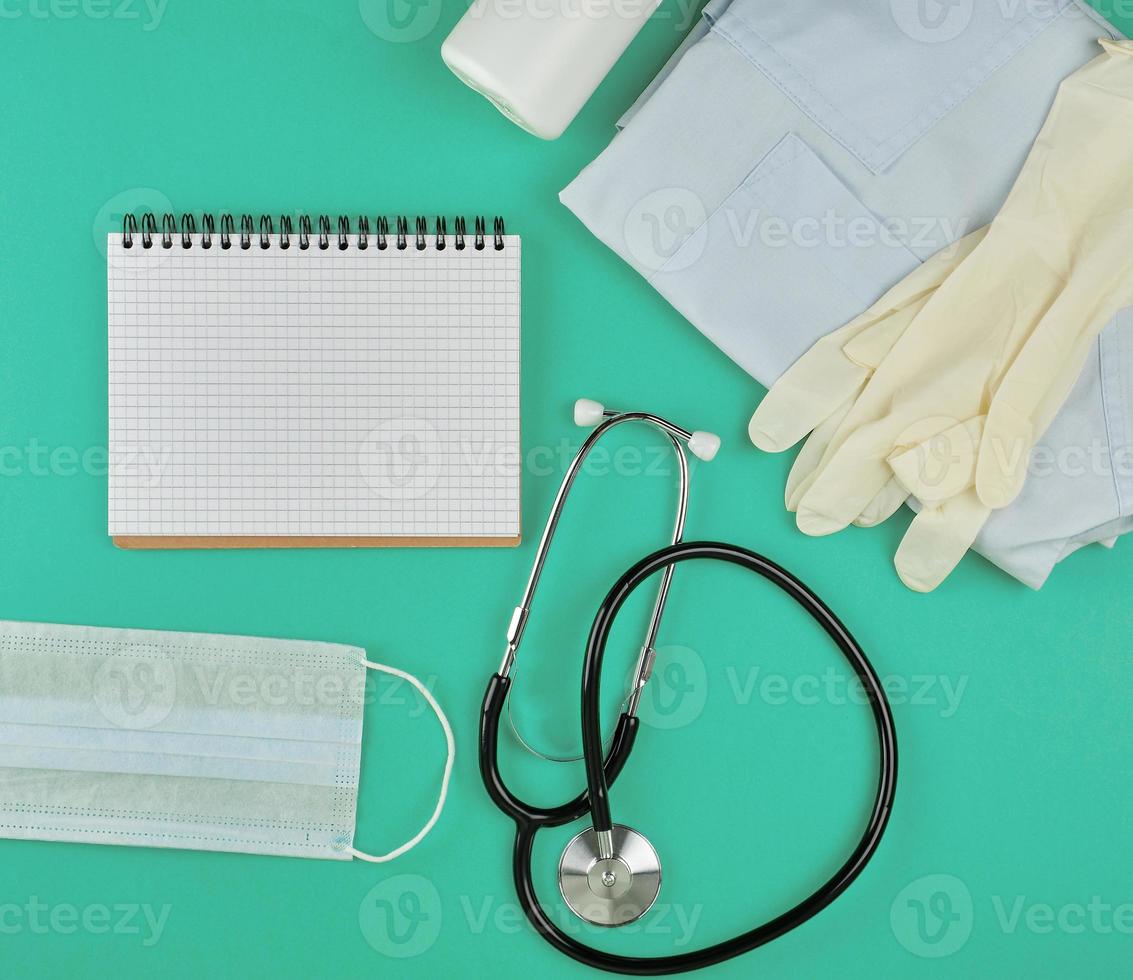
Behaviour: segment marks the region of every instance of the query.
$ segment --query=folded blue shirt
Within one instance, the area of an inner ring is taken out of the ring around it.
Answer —
[[[768,386],[822,335],[849,322],[934,251],[993,219],[1022,165],[1063,78],[1098,53],[1097,37],[1120,35],[1085,5],[1071,0],[1010,4],[989,0],[944,4],[931,0],[854,0],[836,5],[821,0],[711,0],[699,25],[624,118],[615,140],[561,193],[561,199],[598,237],[639,271],[670,303],[761,384]],[[1104,331],[1072,396],[1037,448],[1024,492],[1012,506],[992,516],[975,549],[1031,587],[1039,587],[1057,562],[1080,546],[1124,534],[1133,519],[1133,465],[1126,437],[1133,433],[1133,309]]]

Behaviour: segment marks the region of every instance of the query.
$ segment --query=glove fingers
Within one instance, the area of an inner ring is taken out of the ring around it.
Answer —
[[[983,416],[977,416],[963,423],[952,425],[910,447],[896,450],[888,460],[896,478],[909,494],[916,497],[927,507],[932,507],[974,486],[977,461],[985,420]]]
[[[1005,402],[997,404],[993,401],[976,465],[975,484],[979,497],[989,508],[996,509],[1006,506],[1018,495],[1025,480],[1027,465],[1036,435],[1030,418]]]
[[[866,370],[843,359],[844,363],[827,373],[825,383],[809,387],[801,387],[785,377],[775,384],[762,401],[750,421],[748,431],[752,443],[764,452],[775,453],[789,448],[797,443],[818,426],[846,400],[847,393],[860,387],[867,375]]]
[[[1034,443],[1065,401],[1078,378],[1094,337],[1112,318],[1108,306],[1101,312],[1094,308],[1094,319],[1080,320],[1082,308],[1089,300],[1078,291],[1066,290],[1034,330],[1015,359],[993,396],[977,463],[976,487],[982,502],[994,509],[1005,507],[1018,495],[1025,481],[1027,466]]]
[[[811,433],[798,453],[787,478],[785,490],[785,503],[788,511],[793,512],[797,510],[798,501],[810,486],[816,473],[842,422],[849,413],[861,390],[860,386],[842,405]]]
[[[878,367],[915,318],[924,308],[932,294],[930,293],[917,298],[904,307],[881,320],[871,328],[863,331],[844,345],[841,352],[852,362],[873,372]]]
[[[893,473],[886,459],[886,447],[892,443],[886,438],[885,426],[870,424],[852,434],[821,466],[808,489],[799,499],[796,520],[799,529],[808,535],[821,536],[842,530],[861,515],[891,480]]]
[[[985,228],[971,234],[934,255],[886,293],[870,309],[839,330],[825,336],[807,351],[772,387],[758,407],[749,424],[749,437],[756,446],[766,452],[780,452],[799,442],[857,392],[914,319],[937,288],[973,250],[987,233]]]
[[[853,522],[858,527],[873,527],[882,523],[894,514],[905,502],[909,496],[908,491],[903,487],[898,479],[894,476],[885,486],[882,490]]]
[[[976,487],[981,500],[992,509],[1004,508],[1015,499],[1024,484],[1031,450],[1066,400],[1080,375],[1093,341],[1116,313],[1110,300],[1090,307],[1090,299],[1079,291],[1064,292],[1027,341],[993,395],[977,463]],[[1085,320],[1081,320],[1083,308],[1091,309]]]
[[[895,555],[895,567],[903,583],[910,589],[920,592],[931,592],[948,576],[971,546],[990,514],[990,509],[983,505],[974,490],[968,490],[934,508],[925,508],[914,518]]]
[[[891,289],[860,319],[869,318],[865,328],[846,340],[842,348],[844,355],[857,364],[875,370],[889,353],[911,323],[927,304],[937,290],[986,237],[990,226],[984,226],[936,253]]]
[[[795,444],[820,425],[868,380],[869,369],[854,363],[842,353],[842,346],[862,329],[855,322],[821,339],[794,364],[770,389],[751,418],[748,429],[750,440],[764,452],[780,452]]]
[[[788,479],[784,499],[786,510],[791,513],[797,513],[799,502],[809,490],[818,471],[817,469],[812,469],[796,479],[796,471],[801,457],[801,453],[788,475]]]
[[[886,292],[869,310],[853,322],[864,328],[887,319],[918,302],[922,306],[937,288],[959,267],[984,239],[990,229],[990,224],[968,234],[950,245],[939,250]],[[844,343],[854,338],[847,338]]]

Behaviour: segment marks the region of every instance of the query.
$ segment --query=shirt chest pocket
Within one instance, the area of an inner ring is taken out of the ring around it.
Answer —
[[[1088,18],[1075,0],[1006,3],[1001,0],[840,0],[735,0],[713,28],[730,42],[799,107],[875,174],[886,170],[937,121],[979,89],[986,80],[1041,33],[1065,17]]]
[[[820,336],[850,320],[875,301],[883,291],[915,268],[919,261],[903,242],[904,231],[876,217],[795,133],[785,136],[710,214],[703,214],[694,195],[674,189],[651,196],[647,215],[637,216],[644,242],[650,242],[657,259],[650,281],[669,301],[755,378],[768,385]],[[681,231],[672,248],[660,248],[666,228]]]

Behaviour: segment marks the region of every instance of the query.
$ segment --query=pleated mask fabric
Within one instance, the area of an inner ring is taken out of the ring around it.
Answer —
[[[370,857],[354,849],[368,660],[361,649],[338,644],[219,635],[0,621],[0,837],[235,852],[339,860]],[[425,834],[438,817],[452,762],[451,731],[443,720],[450,751],[438,813],[412,844]]]

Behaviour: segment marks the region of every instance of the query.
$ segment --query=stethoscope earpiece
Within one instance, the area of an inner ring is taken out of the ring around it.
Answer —
[[[693,455],[705,462],[709,462],[713,460],[718,452],[721,445],[720,437],[713,433],[699,430],[693,432],[688,441],[688,446]]]
[[[605,409],[601,403],[587,398],[580,398],[575,402],[573,415],[575,424],[581,427],[592,427],[597,425],[602,421]]]

